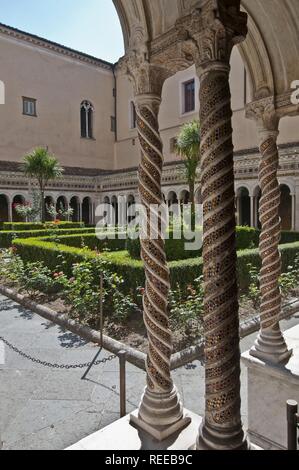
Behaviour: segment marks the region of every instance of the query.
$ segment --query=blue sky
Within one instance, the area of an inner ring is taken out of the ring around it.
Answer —
[[[112,0],[0,0],[0,22],[37,35],[75,49],[115,63],[123,53],[123,39],[120,24]]]

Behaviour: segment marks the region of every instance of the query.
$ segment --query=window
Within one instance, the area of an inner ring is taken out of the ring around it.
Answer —
[[[183,113],[188,113],[194,111],[195,111],[195,80],[193,79],[183,84]]]
[[[37,116],[36,111],[36,101],[35,99],[23,97],[23,114],[29,116]]]
[[[136,109],[135,105],[133,101],[131,101],[130,104],[130,115],[131,121],[130,125],[131,129],[135,129],[137,126],[137,118]]]
[[[92,105],[89,101],[83,101],[81,104],[81,136],[82,138],[93,139],[93,117],[94,109]]]

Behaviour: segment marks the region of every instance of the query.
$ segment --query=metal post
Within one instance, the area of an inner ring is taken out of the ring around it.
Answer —
[[[126,410],[126,351],[120,351],[118,355],[119,359],[120,379],[120,417],[122,418],[127,415]]]
[[[292,400],[288,400],[287,403],[287,412],[288,434],[288,450],[297,450],[297,417],[296,415],[298,411],[298,404],[296,401]]]
[[[101,274],[100,279],[100,336],[100,344],[101,342],[100,348],[90,365],[82,377],[81,380],[85,380],[91,369],[98,358],[103,349],[103,274]]]
[[[101,348],[103,348],[103,326],[104,328],[103,321],[103,274],[101,274],[100,279],[100,326],[101,344]]]

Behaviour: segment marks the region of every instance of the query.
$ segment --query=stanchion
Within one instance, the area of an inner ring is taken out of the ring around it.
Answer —
[[[288,434],[288,450],[297,450],[297,435],[298,417],[297,412],[298,414],[298,404],[296,401],[292,400],[288,400],[287,403],[287,412]]]
[[[126,351],[120,351],[118,355],[119,359],[120,379],[120,417],[122,418],[127,415],[126,414]]]
[[[101,344],[100,349],[92,361],[90,365],[82,377],[81,380],[85,380],[91,369],[101,353],[103,348],[103,326],[104,328],[103,321],[103,276],[101,273],[100,280],[100,329],[100,342]]]

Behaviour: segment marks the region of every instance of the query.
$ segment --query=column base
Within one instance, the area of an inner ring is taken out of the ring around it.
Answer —
[[[198,436],[196,444],[196,450],[215,450],[219,451],[232,450],[250,450],[251,446],[248,438],[243,429],[234,431],[225,430],[221,431],[212,428],[203,423]]]
[[[191,422],[191,418],[188,416],[184,416],[178,421],[174,424],[170,426],[152,426],[143,421],[139,416],[138,412],[130,414],[130,424],[134,427],[139,431],[143,431],[153,438],[159,442],[165,441],[172,436],[179,433],[189,426]]]
[[[256,358],[265,362],[276,364],[286,364],[292,356],[293,351],[288,349],[286,342],[280,328],[270,328],[260,332],[256,341],[255,344],[250,351],[250,355]]]
[[[286,401],[292,399],[299,402],[299,324],[297,326],[285,332],[284,334],[288,347],[293,350],[293,355],[286,365],[282,364],[275,364],[260,360],[254,357],[248,351],[242,355],[244,365],[247,367],[248,379],[248,433],[252,442],[268,450],[279,449],[287,450],[287,434]]]
[[[195,448],[195,439],[196,433],[202,421],[201,417],[187,410],[184,410],[184,416],[188,417],[191,423],[190,425],[180,430],[167,439],[160,441],[152,437],[148,433],[138,429],[130,423],[130,417],[129,415],[117,421],[105,428],[71,446],[68,450],[78,451],[95,450],[115,451],[117,452],[125,450],[130,451],[150,450],[153,451],[189,451]],[[138,410],[133,411],[134,416],[138,417]]]
[[[145,390],[138,413],[133,413],[130,418],[130,422],[138,429],[144,431],[158,441],[162,441],[168,438],[172,435],[183,429],[189,425],[191,421],[190,417],[185,416],[182,404],[178,393],[175,386],[170,392],[162,393],[153,393],[147,387]]]

